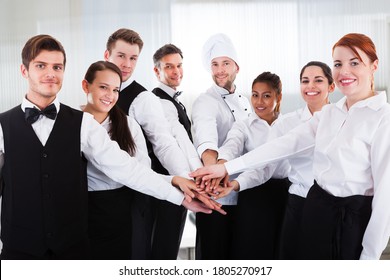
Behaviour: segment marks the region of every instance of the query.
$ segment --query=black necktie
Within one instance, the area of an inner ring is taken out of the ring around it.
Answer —
[[[178,91],[174,94],[173,98],[175,99],[182,94],[182,91]]]
[[[184,111],[186,112],[185,106],[177,99],[176,98],[182,94],[182,91],[177,91],[174,95],[173,97],[175,100],[176,101],[180,104]]]
[[[41,111],[36,108],[25,108],[25,118],[28,123],[31,124],[37,121],[40,115],[43,115],[53,120],[56,118],[57,112],[56,108],[54,104],[51,104],[43,110]]]

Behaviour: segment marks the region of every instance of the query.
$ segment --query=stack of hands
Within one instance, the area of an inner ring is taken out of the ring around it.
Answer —
[[[239,185],[237,181],[229,181],[229,177],[223,164],[217,164],[200,168],[188,175],[195,180],[190,180],[179,176],[175,176],[172,182],[174,186],[178,187],[186,195],[182,205],[194,212],[210,213],[214,210],[224,215],[228,214],[222,209],[222,205],[214,200],[228,195],[232,191],[239,191]]]

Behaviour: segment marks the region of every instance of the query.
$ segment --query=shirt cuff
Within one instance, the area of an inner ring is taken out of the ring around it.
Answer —
[[[223,159],[228,161],[232,159],[230,155],[227,153],[221,152],[221,150],[218,154],[218,159]]]
[[[178,205],[182,205],[182,203],[184,199],[184,194],[179,190],[176,187],[172,186],[172,189],[168,195],[166,199],[168,201],[174,204]]]
[[[235,179],[233,180],[235,180],[239,183],[240,187],[240,191],[243,191],[250,188],[249,186],[248,188],[248,180],[247,182],[246,178],[244,178],[240,176]]]
[[[230,161],[229,161],[225,163],[225,167],[227,171],[228,174],[230,175],[238,173],[244,170],[245,170],[245,164],[241,157],[240,157]]]
[[[200,157],[202,156],[203,152],[204,152],[209,149],[209,150],[213,150],[218,152],[218,147],[212,143],[204,143],[200,145],[199,145],[197,149],[197,151]]]

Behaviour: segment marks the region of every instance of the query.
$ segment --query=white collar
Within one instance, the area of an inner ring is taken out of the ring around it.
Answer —
[[[174,89],[161,82],[159,82],[158,87],[161,89],[173,98],[175,94],[177,91]]]
[[[300,117],[301,121],[306,121],[312,118],[313,115],[312,114],[310,111],[310,108],[309,110],[307,103],[306,105],[302,110],[301,116]]]
[[[381,91],[379,92],[375,92],[375,95],[359,101],[354,104],[349,110],[353,109],[354,108],[361,108],[366,107],[371,108],[371,109],[376,111],[380,109],[383,105],[383,104],[387,103],[387,98],[386,93],[385,91]],[[344,97],[336,103],[336,106],[340,109],[344,111],[347,111],[347,104],[346,106],[347,101],[346,97]]]
[[[25,108],[36,108],[40,110],[39,107],[27,99],[25,95],[22,101],[21,108],[25,113]],[[57,110],[58,113],[60,109],[60,104],[57,98],[58,97],[56,97],[51,104],[48,105],[54,104]]]
[[[121,84],[121,90],[125,89],[127,87],[133,82],[136,81],[132,78],[129,78],[129,79]]]
[[[212,87],[219,95],[223,96],[227,96],[233,94],[235,94],[233,93],[235,92],[231,93],[227,90],[226,89],[219,86],[214,83]]]

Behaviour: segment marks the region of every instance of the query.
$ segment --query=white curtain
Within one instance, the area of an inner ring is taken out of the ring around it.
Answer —
[[[390,15],[390,1],[384,0],[371,1],[361,0],[339,0],[335,1],[321,0],[313,1],[309,0],[273,1],[268,0],[250,1],[201,1],[178,0],[172,3],[172,41],[181,46],[185,56],[185,77],[183,81],[183,87],[188,88],[187,102],[190,103],[211,84],[211,77],[201,65],[201,48],[206,39],[214,33],[221,32],[228,34],[232,39],[238,51],[241,70],[237,77],[237,84],[242,91],[249,95],[251,88],[251,84],[255,77],[264,71],[272,71],[281,77],[283,85],[283,91],[282,112],[287,112],[302,106],[303,102],[299,96],[299,74],[303,65],[312,60],[317,60],[325,62],[332,68],[331,49],[336,41],[347,33],[353,32],[364,33],[372,38],[377,47],[378,55],[380,59],[380,66],[375,79],[377,89],[389,89],[390,71],[389,67]],[[336,90],[332,98],[333,102],[339,99],[341,94]]]
[[[59,40],[64,46],[67,56],[67,62],[63,87],[59,95],[60,100],[66,104],[76,108],[85,103],[85,95],[81,89],[81,82],[89,65],[98,60],[102,60],[106,42],[110,34],[116,30],[123,27],[132,29],[138,32],[144,41],[144,48],[141,53],[137,67],[133,77],[149,88],[154,86],[156,79],[153,72],[152,54],[156,49],[170,40],[170,0],[145,0],[141,1],[131,0],[40,0],[36,1],[22,0],[0,0],[0,113],[20,103],[27,87],[27,83],[21,76],[19,69],[21,62],[20,54],[23,46],[30,37],[39,34],[50,34]]]
[[[210,75],[201,65],[201,48],[206,39],[214,33],[223,32],[231,37],[238,50],[241,70],[237,77],[237,83],[241,92],[250,95],[252,80],[263,71],[275,72],[281,77],[284,89],[282,112],[288,112],[304,104],[299,97],[299,73],[302,66],[310,60],[321,60],[331,65],[331,46],[343,35],[350,32],[363,32],[373,39],[377,47],[380,63],[375,79],[377,89],[389,89],[390,73],[390,0],[266,0],[248,1],[232,0],[142,0],[40,0],[36,1],[22,0],[0,0],[0,113],[18,104],[25,93],[27,84],[20,74],[19,67],[21,61],[20,52],[27,39],[39,33],[51,34],[62,42],[66,50],[68,60],[63,89],[59,96],[64,103],[77,107],[86,101],[81,89],[80,83],[88,66],[94,61],[102,59],[107,37],[118,28],[125,27],[138,31],[145,42],[134,77],[149,89],[156,85],[156,79],[152,69],[152,56],[155,50],[165,43],[174,43],[183,50],[185,75],[182,86],[184,102],[190,112],[192,100],[211,85]],[[335,100],[340,95],[335,92]]]

